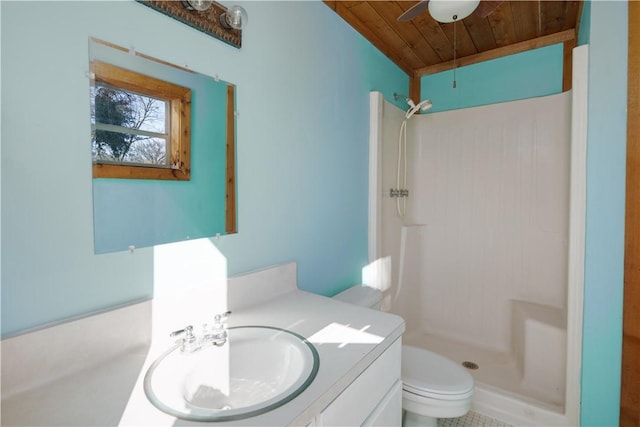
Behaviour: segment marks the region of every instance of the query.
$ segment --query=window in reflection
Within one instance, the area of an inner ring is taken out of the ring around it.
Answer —
[[[92,151],[94,166],[94,178],[122,178],[190,180],[190,155],[191,89],[99,61],[93,61],[92,65],[93,79],[90,95],[91,99]]]

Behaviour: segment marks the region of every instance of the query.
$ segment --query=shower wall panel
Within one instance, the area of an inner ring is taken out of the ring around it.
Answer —
[[[408,301],[419,299],[419,324],[428,332],[507,351],[510,344],[512,299],[565,309],[566,304],[570,134],[570,94],[551,96],[419,116],[409,122],[408,158],[410,195],[404,225],[409,236],[402,250],[401,241],[395,241],[398,264],[403,249],[409,266],[399,278],[412,295]],[[383,157],[387,173],[395,168],[397,142],[386,139]],[[389,221],[398,221],[389,210],[395,203],[386,203],[384,216]],[[419,257],[419,263],[406,256],[407,252]]]

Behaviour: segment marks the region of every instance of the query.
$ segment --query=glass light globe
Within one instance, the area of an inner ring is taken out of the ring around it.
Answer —
[[[205,11],[209,9],[213,1],[214,0],[186,0],[186,3],[184,2],[189,9],[200,11]]]
[[[430,0],[428,6],[429,11],[431,15],[437,22],[448,23],[461,20],[467,17],[476,9],[480,2],[480,0]]]
[[[248,19],[248,15],[246,11],[242,6],[234,5],[227,10],[221,17],[222,22],[224,26],[239,30],[243,29],[247,25]]]

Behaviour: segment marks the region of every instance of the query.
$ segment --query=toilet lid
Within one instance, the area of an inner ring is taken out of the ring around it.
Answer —
[[[449,395],[449,396],[467,394],[473,390],[474,383],[473,378],[465,369],[452,361],[440,355],[423,349],[405,345],[402,349],[402,374],[403,388],[418,395],[422,394]]]

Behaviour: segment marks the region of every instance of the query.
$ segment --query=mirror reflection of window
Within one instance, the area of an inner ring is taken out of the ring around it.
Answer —
[[[92,151],[94,166],[94,178],[119,178],[142,179],[190,180],[191,89],[134,71],[99,61],[93,61],[91,65],[93,79],[90,94],[91,101]]]
[[[91,157],[93,176],[94,249],[96,253],[107,253],[168,243],[236,232],[235,125],[235,86],[218,79],[92,38],[89,44],[91,123]]]

